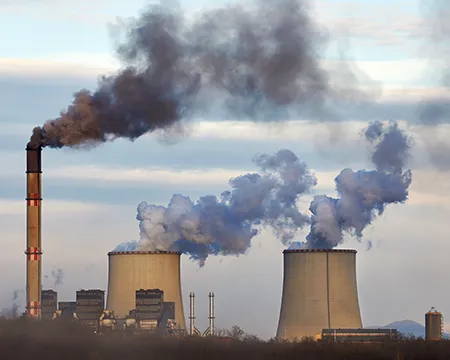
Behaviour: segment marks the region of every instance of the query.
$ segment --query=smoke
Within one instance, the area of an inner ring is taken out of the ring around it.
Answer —
[[[290,248],[314,248],[327,249],[336,247],[344,241],[343,236],[345,232],[357,237],[360,241],[365,228],[378,216],[382,215],[387,205],[395,203],[404,203],[408,197],[408,189],[412,179],[411,170],[403,170],[409,155],[412,139],[401,130],[395,122],[391,122],[387,127],[380,122],[374,122],[369,125],[365,132],[365,137],[373,146],[371,159],[376,169],[370,171],[364,170],[354,171],[350,169],[343,169],[335,179],[337,198],[321,195],[315,196],[310,205],[311,216],[311,229],[306,238],[306,243],[297,242],[292,244]]]
[[[308,193],[317,183],[315,176],[310,172],[305,163],[301,162],[293,152],[283,149],[274,154],[261,154],[254,157],[253,162],[260,167],[260,173],[251,173],[232,178],[229,182],[231,189],[223,192],[219,198],[213,195],[202,196],[195,204],[189,197],[178,194],[174,194],[167,207],[152,205],[142,201],[138,206],[137,210],[140,232],[140,241],[120,244],[114,251],[131,251],[135,250],[158,251],[181,251],[190,255],[192,259],[199,260],[202,267],[208,255],[235,255],[244,254],[251,245],[252,238],[258,234],[260,226],[269,226],[286,246],[295,235],[297,230],[309,224],[310,220],[309,216],[301,213],[295,204],[300,196]]]
[[[321,50],[327,39],[324,32],[312,21],[307,3],[301,0],[255,0],[246,7],[236,5],[208,11],[191,20],[187,19],[183,11],[159,5],[151,5],[137,18],[121,27],[125,40],[117,46],[117,54],[125,67],[113,76],[102,76],[95,91],[83,89],[74,94],[73,102],[57,118],[45,122],[43,126],[34,128],[29,146],[89,148],[120,137],[134,140],[147,133],[158,130],[183,129],[182,123],[194,114],[207,111],[207,104],[236,117],[249,117],[256,120],[272,120],[287,116],[291,110],[321,118],[332,117],[331,105],[338,97],[349,104],[363,93],[355,88],[356,79],[352,73],[341,67],[342,74],[333,78],[319,64]]]
[[[261,168],[259,173],[246,174],[230,180],[231,190],[224,191],[219,199],[213,195],[202,196],[195,204],[189,197],[178,194],[174,194],[167,207],[141,202],[137,208],[137,218],[140,230],[140,240],[119,244],[114,251],[180,251],[199,261],[202,267],[208,255],[242,255],[250,248],[253,237],[257,235],[262,227],[269,227],[283,244],[292,248],[314,248],[327,249],[336,247],[344,241],[344,232],[361,239],[364,230],[378,216],[382,215],[388,204],[403,203],[408,199],[408,189],[412,179],[411,170],[404,170],[413,140],[393,121],[386,126],[381,122],[377,121],[369,124],[363,135],[370,145],[371,158],[376,170],[359,170],[343,169],[335,179],[337,198],[321,195],[314,196],[309,209],[311,214],[302,214],[297,207],[297,202],[302,195],[310,194],[318,180],[292,151],[283,149],[274,154],[261,154],[254,157],[253,162]],[[293,242],[294,236],[307,225],[311,226],[305,242]]]
[[[64,270],[63,269],[54,267],[51,272],[51,275],[53,279],[53,287],[56,288],[59,286],[63,284],[64,272]],[[49,277],[46,273],[43,278],[48,279]]]
[[[51,273],[54,280],[54,284],[55,288],[63,284],[64,271],[60,268],[59,268],[52,270],[52,273]]]
[[[0,316],[9,319],[15,319],[19,317],[19,303],[18,305],[19,297],[19,290],[15,290],[12,295],[11,299],[12,303],[10,307],[2,309]]]

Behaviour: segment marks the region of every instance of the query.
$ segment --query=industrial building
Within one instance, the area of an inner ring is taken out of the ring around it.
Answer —
[[[323,329],[320,335],[317,335],[315,339],[319,341],[334,342],[353,342],[366,343],[381,342],[394,339],[398,336],[398,331],[395,329]]]
[[[441,313],[437,311],[433,306],[425,315],[425,336],[426,340],[441,340],[442,338],[443,318]]]
[[[61,316],[71,318],[73,318],[73,316],[76,311],[76,301],[62,301],[58,303],[58,309],[61,313]]]
[[[96,329],[98,328],[98,323],[99,319],[105,308],[105,293],[103,290],[95,289],[90,290],[80,290],[76,292],[76,306],[75,317],[80,323]]]
[[[136,299],[135,297],[136,307],[134,313],[138,328],[150,330],[160,330],[164,331],[173,322],[175,325],[175,302],[164,302],[164,292],[159,289],[150,289],[146,290],[142,289],[136,291]]]
[[[53,290],[42,290],[41,295],[41,318],[45,320],[50,320],[52,319],[54,314],[57,310],[58,303],[57,298],[57,292]]]
[[[356,250],[321,250],[304,249],[300,250],[284,250],[284,261],[283,286],[280,314],[276,338],[288,340],[300,339],[304,337],[313,337],[322,332],[323,329],[362,329],[362,324],[357,290],[356,271]]]
[[[129,314],[129,311],[136,308],[136,290],[143,289],[161,289],[164,293],[164,301],[169,302],[173,302],[175,307],[175,319],[177,330],[186,330],[181,290],[180,260],[181,252],[154,252],[138,251],[136,252],[112,252],[108,253],[109,262],[108,279],[107,304],[107,309],[113,312],[116,317],[124,317]]]

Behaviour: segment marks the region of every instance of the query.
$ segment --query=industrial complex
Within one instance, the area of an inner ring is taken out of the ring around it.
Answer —
[[[202,333],[195,326],[195,293],[189,293],[189,322],[187,327],[184,313],[180,267],[181,253],[168,251],[129,251],[108,253],[108,278],[107,291],[99,289],[87,289],[76,291],[76,298],[71,302],[58,302],[58,294],[50,289],[42,290],[42,241],[41,232],[42,210],[42,184],[41,147],[26,147],[27,204],[26,287],[26,318],[56,321],[60,319],[71,319],[87,326],[99,333],[114,331],[138,332],[147,331],[184,335],[215,336],[214,293],[209,292],[209,327]],[[318,249],[284,250],[284,265],[282,299],[276,338],[288,341],[309,337],[319,340],[344,341],[375,341],[397,336],[396,329],[363,329],[358,297],[356,267],[356,250]],[[438,340],[442,338],[442,314],[432,309],[425,316],[427,339]]]

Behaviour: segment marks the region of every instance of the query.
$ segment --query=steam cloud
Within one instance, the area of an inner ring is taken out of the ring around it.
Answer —
[[[380,121],[369,124],[364,134],[372,148],[372,161],[376,168],[372,171],[344,169],[335,179],[338,199],[322,195],[314,196],[309,209],[312,215],[302,214],[296,206],[300,196],[308,194],[317,183],[315,177],[292,151],[284,149],[272,155],[263,154],[255,157],[254,162],[261,168],[261,172],[243,175],[230,180],[231,191],[224,191],[219,199],[212,195],[201,197],[195,205],[189,198],[175,193],[167,207],[140,203],[137,209],[141,241],[124,243],[118,246],[114,251],[132,251],[136,250],[155,251],[179,251],[190,254],[191,258],[199,260],[202,267],[209,254],[216,255],[243,254],[250,247],[252,238],[257,235],[261,226],[270,227],[283,244],[292,248],[312,248],[329,249],[343,243],[343,233],[347,232],[361,240],[363,231],[376,217],[383,214],[386,205],[405,202],[408,197],[408,189],[412,179],[411,171],[404,168],[409,155],[412,140],[393,122],[386,127]],[[310,225],[310,232],[305,242],[292,242],[298,231],[306,225]]]
[[[356,79],[345,70],[341,85],[331,81],[328,73],[319,66],[319,49],[325,42],[325,37],[316,24],[311,20],[306,2],[299,0],[255,0],[251,8],[241,6],[227,7],[206,12],[199,17],[188,21],[181,10],[177,11],[163,6],[152,6],[126,27],[126,41],[118,47],[117,53],[124,64],[124,69],[112,76],[104,76],[99,80],[98,89],[93,92],[84,89],[74,94],[73,103],[56,118],[33,130],[29,146],[45,146],[53,148],[70,147],[91,147],[120,137],[134,140],[149,132],[172,129],[176,125],[182,127],[182,121],[217,99],[229,115],[268,120],[285,114],[288,108],[308,113],[312,111],[319,116],[325,116],[327,105],[338,93],[340,97],[355,97],[362,92],[345,87]]]
[[[231,191],[222,192],[220,199],[212,195],[201,197],[197,203],[193,203],[189,198],[175,193],[167,207],[150,205],[145,202],[140,203],[137,207],[141,241],[121,244],[114,251],[151,250],[174,250],[188,253],[202,265],[209,254],[219,255],[242,254],[250,247],[251,239],[259,232],[256,225],[266,225],[271,227],[279,238],[287,245],[298,229],[309,224],[309,216],[300,213],[296,206],[297,199],[303,194],[308,193],[317,182],[316,178],[291,150],[281,150],[272,155],[262,154],[255,157],[253,162],[261,168],[261,172],[246,174],[230,180]]]
[[[343,233],[347,232],[361,240],[363,231],[376,217],[383,214],[386,205],[394,203],[404,203],[408,197],[408,189],[412,179],[411,169],[404,171],[405,163],[409,156],[412,139],[399,129],[398,125],[394,122],[385,128],[381,122],[374,122],[369,125],[365,132],[366,139],[374,145],[372,156],[372,161],[377,169],[372,171],[360,170],[356,172],[350,169],[343,169],[335,179],[336,189],[339,198],[334,198],[323,195],[315,196],[310,206],[312,217],[311,230],[307,237],[307,243],[293,243],[290,248],[331,248],[335,247],[343,242]]]
[[[12,303],[10,307],[8,308],[4,308],[0,313],[0,318],[3,317],[9,319],[15,319],[19,317],[19,306],[18,302],[19,298],[19,290],[15,290],[12,295]]]

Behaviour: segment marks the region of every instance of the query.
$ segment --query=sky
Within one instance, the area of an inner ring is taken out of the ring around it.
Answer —
[[[350,236],[341,247],[357,249],[357,276],[360,305],[364,326],[383,325],[396,320],[410,319],[423,323],[425,313],[432,305],[445,314],[450,311],[450,287],[445,286],[450,249],[447,224],[450,213],[450,163],[447,159],[450,127],[445,124],[433,127],[419,123],[416,105],[433,98],[448,99],[450,93],[438,80],[442,64],[437,53],[426,40],[427,26],[423,16],[425,10],[421,2],[401,0],[318,0],[311,2],[314,18],[333,35],[323,61],[325,66],[335,66],[343,53],[364,88],[370,90],[377,102],[374,106],[352,110],[338,123],[317,122],[300,119],[268,124],[236,120],[216,121],[206,118],[193,119],[184,137],[169,141],[160,133],[143,136],[133,142],[119,139],[90,150],[45,149],[43,155],[43,214],[44,288],[55,287],[60,301],[74,300],[76,290],[84,288],[107,288],[107,253],[120,243],[140,238],[135,209],[140,201],[166,206],[173,193],[181,193],[195,200],[206,194],[218,195],[229,187],[228,179],[257,169],[251,160],[256,153],[273,153],[282,148],[290,149],[316,173],[318,180],[315,193],[334,194],[334,177],[344,168],[371,169],[370,155],[361,138],[361,132],[371,120],[395,120],[415,138],[409,165],[414,175],[407,203],[388,206],[384,214],[365,230],[362,244]],[[25,266],[25,157],[24,148],[34,126],[56,117],[70,103],[74,92],[82,88],[95,89],[97,76],[117,71],[121,65],[114,53],[114,25],[139,14],[146,1],[79,1],[75,2],[6,0],[0,2],[0,20],[5,30],[0,33],[0,222],[3,259],[0,263],[0,308],[9,307],[14,291],[18,290],[20,306],[24,306]],[[267,338],[275,335],[281,302],[283,246],[270,231],[263,230],[245,255],[209,257],[202,268],[186,256],[182,257],[182,288],[186,315],[188,311],[189,292],[196,293],[197,326],[202,332],[208,325],[208,292],[216,292],[216,325],[225,329],[237,324],[247,332]],[[237,3],[230,1],[183,0],[179,4],[190,17],[207,8]],[[64,273],[62,284],[55,285],[51,272],[61,268]],[[311,196],[302,198],[298,206],[307,210]],[[296,234],[299,241],[308,233],[306,229]],[[369,239],[373,245],[370,251],[366,245]]]

